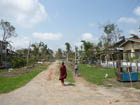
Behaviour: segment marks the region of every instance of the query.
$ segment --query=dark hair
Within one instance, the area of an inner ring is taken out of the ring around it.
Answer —
[[[64,62],[62,62],[62,65],[64,65]]]

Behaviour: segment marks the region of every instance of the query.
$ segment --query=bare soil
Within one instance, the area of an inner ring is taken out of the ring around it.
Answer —
[[[58,61],[49,66],[48,70],[43,71],[30,82],[26,85],[23,87],[11,92],[7,94],[1,94],[0,97],[0,105],[140,105],[140,90],[139,90],[132,88],[123,88],[125,87],[117,88],[113,88],[115,87],[109,88],[94,85],[89,83],[83,79],[79,77],[75,77],[76,82],[75,85],[68,85],[71,83],[64,83],[67,85],[63,87],[58,79],[58,75],[55,74],[59,72],[58,66],[59,62]]]

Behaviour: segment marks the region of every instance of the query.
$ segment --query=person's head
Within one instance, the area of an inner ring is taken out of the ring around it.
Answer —
[[[64,62],[62,62],[62,65],[64,65]]]
[[[77,63],[74,64],[77,65]]]

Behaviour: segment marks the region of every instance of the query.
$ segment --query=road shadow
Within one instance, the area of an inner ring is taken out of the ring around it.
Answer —
[[[75,84],[71,83],[65,83],[64,87],[65,86],[75,86]]]

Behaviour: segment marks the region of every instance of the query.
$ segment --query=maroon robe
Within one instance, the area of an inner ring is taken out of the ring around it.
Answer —
[[[60,68],[60,75],[59,80],[62,80],[66,78],[67,76],[66,68],[65,65],[62,65]]]

